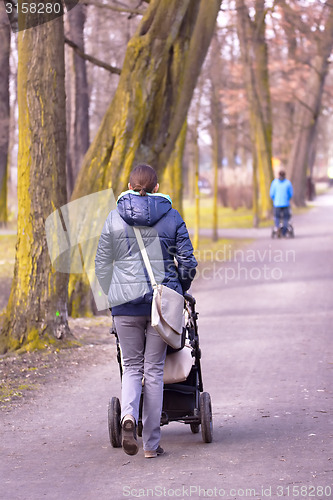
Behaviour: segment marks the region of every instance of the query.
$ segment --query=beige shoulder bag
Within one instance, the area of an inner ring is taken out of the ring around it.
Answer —
[[[151,312],[151,324],[160,335],[166,343],[175,349],[180,349],[182,346],[182,336],[184,321],[184,297],[171,288],[161,284],[157,284],[154,275],[144,242],[140,231],[137,227],[133,227],[147,272],[153,288],[153,296]]]

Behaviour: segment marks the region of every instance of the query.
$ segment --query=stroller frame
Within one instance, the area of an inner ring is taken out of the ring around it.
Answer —
[[[289,219],[287,225],[287,229],[285,234],[283,237],[283,222],[280,218],[279,226],[277,228],[274,224],[271,235],[272,239],[285,237],[286,238],[294,238],[295,236],[294,230],[293,226],[291,222],[292,218],[292,214],[290,209],[290,214]]]
[[[212,439],[213,426],[212,419],[212,408],[210,396],[208,392],[203,392],[203,385],[200,360],[201,360],[201,350],[199,346],[199,338],[197,322],[198,314],[195,309],[196,301],[194,297],[187,293],[184,296],[185,307],[188,313],[188,318],[185,327],[185,332],[186,338],[191,348],[191,353],[194,359],[192,367],[187,379],[183,382],[171,384],[164,384],[163,393],[163,404],[161,418],[161,426],[166,425],[173,421],[177,421],[190,425],[191,432],[195,434],[199,432],[201,425],[202,438],[205,443],[210,443]],[[119,399],[116,397],[112,397],[109,402],[108,411],[108,425],[110,442],[113,447],[117,448],[122,446],[122,432],[120,420],[121,416],[121,408]],[[117,333],[113,326],[110,332],[115,335],[117,351],[117,359],[120,371],[120,378],[122,379],[123,370],[122,369],[120,344]],[[142,436],[142,418],[143,390],[140,401],[139,418],[137,429],[138,436]],[[168,346],[167,354],[176,351]]]
[[[271,234],[272,239],[277,238],[282,238],[283,236],[283,224],[281,221],[278,228],[277,228],[274,226],[272,230],[272,236]],[[287,229],[286,233],[284,237],[287,238],[294,238],[295,236],[294,229],[291,223],[289,222],[288,221]]]

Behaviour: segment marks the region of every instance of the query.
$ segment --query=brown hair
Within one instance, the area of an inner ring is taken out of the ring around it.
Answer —
[[[147,192],[148,193],[152,192],[157,183],[157,175],[154,169],[150,166],[146,164],[138,164],[133,170],[130,175],[129,181],[131,185],[133,190],[139,192],[141,196],[145,196]]]

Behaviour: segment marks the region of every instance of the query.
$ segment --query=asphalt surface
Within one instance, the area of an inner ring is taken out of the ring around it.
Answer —
[[[162,444],[167,454],[151,461],[144,459],[142,450],[134,457],[127,456],[121,449],[114,449],[109,445],[107,426],[107,406],[110,395],[120,396],[120,384],[114,346],[109,347],[110,361],[82,370],[68,384],[60,380],[34,400],[7,414],[2,414],[0,464],[1,498],[7,500],[57,499],[76,500],[138,498],[212,498],[239,499],[291,498],[322,499],[333,497],[332,357],[333,291],[333,193],[318,198],[312,209],[294,219],[295,239],[271,240],[269,229],[263,229],[251,245],[229,255],[230,248],[216,256],[219,262],[210,262],[209,254],[191,291],[197,300],[204,389],[210,393],[213,405],[214,438],[211,444],[204,444],[200,434],[192,434],[187,426],[176,422],[162,428]]]

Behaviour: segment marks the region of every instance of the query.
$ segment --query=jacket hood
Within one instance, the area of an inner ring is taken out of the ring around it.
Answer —
[[[119,214],[126,223],[132,226],[134,225],[143,226],[154,226],[172,207],[172,202],[170,197],[161,193],[147,194],[146,196],[142,196],[137,192],[130,190],[122,193],[117,200],[117,209]]]

